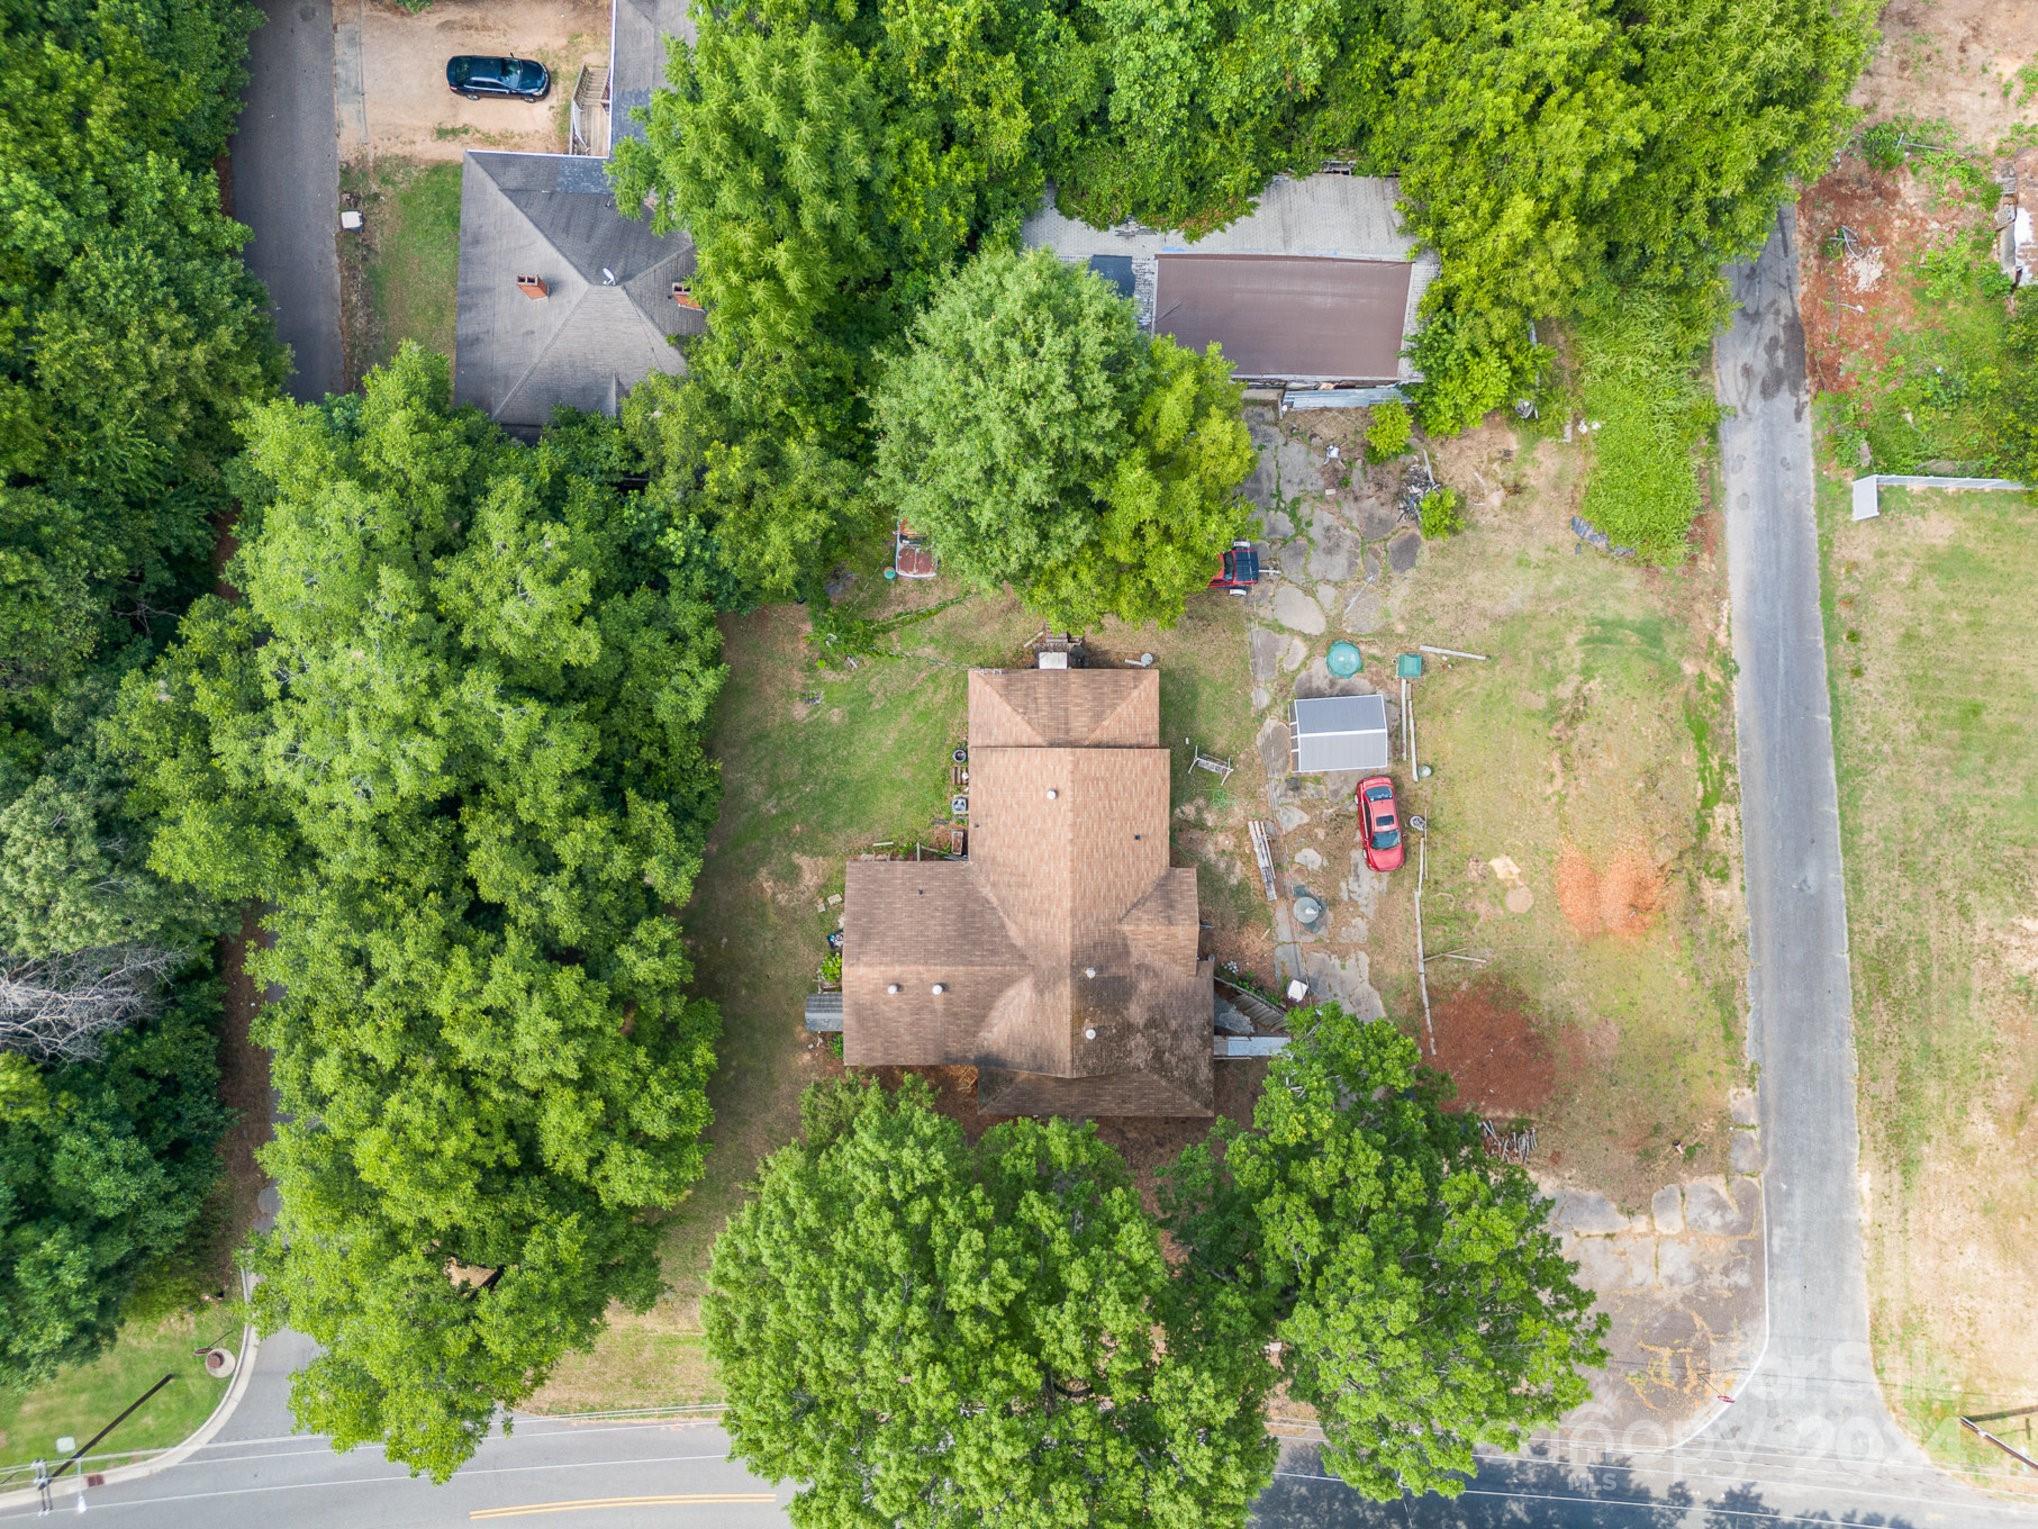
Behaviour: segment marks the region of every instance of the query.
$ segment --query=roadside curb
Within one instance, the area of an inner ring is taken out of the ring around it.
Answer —
[[[244,1325],[235,1372],[225,1392],[205,1422],[179,1443],[169,1447],[144,1460],[100,1472],[103,1486],[144,1479],[182,1463],[213,1440],[228,1422],[245,1393],[252,1376],[261,1342],[260,1336],[252,1323]],[[85,1491],[85,1460],[52,1488],[53,1499],[59,1502],[73,1498]],[[0,1495],[0,1510],[36,1505],[37,1493],[31,1488]]]

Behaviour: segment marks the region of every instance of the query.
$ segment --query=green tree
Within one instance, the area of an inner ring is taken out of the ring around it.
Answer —
[[[1363,5],[1344,0],[1097,0],[1076,9],[1077,27],[1089,51],[1096,105],[1050,150],[1049,171],[1063,209],[1100,227],[1131,218],[1156,226],[1198,230],[1222,224],[1248,211],[1269,177],[1280,169],[1308,173],[1352,148],[1359,124],[1386,109],[1388,50]]]
[[[1169,1266],[1120,1158],[1086,1126],[1021,1119],[992,1129],[973,1150],[916,1078],[893,1094],[856,1081],[816,1087],[804,1101],[805,1139],[772,1155],[716,1245],[702,1317],[728,1389],[734,1451],[765,1476],[805,1483],[790,1510],[798,1525],[1199,1525],[1243,1521],[1247,1503],[1270,1478],[1274,1450],[1260,1418],[1270,1370],[1250,1332],[1226,1323],[1244,1308],[1220,1300],[1204,1309]]]
[[[1249,1131],[1221,1125],[1222,1160],[1204,1145],[1185,1152],[1169,1184],[1170,1226],[1209,1277],[1238,1281],[1273,1324],[1288,1392],[1313,1406],[1329,1439],[1323,1462],[1359,1491],[1377,1499],[1462,1489],[1479,1442],[1516,1446],[1527,1429],[1553,1421],[1589,1394],[1581,1369],[1601,1363],[1603,1323],[1546,1223],[1548,1207],[1524,1172],[1486,1155],[1476,1116],[1447,1110],[1448,1080],[1421,1065],[1416,1045],[1384,1022],[1363,1022],[1334,1005],[1291,1013],[1295,1042],[1271,1067]]]
[[[1080,88],[1073,34],[1055,4],[973,0],[890,0],[887,4],[768,0],[765,4],[703,13],[695,45],[674,44],[670,88],[654,93],[643,140],[620,144],[612,169],[621,206],[654,200],[654,227],[687,229],[699,254],[695,288],[710,314],[709,333],[690,348],[687,382],[657,390],[629,412],[633,436],[653,462],[656,485],[750,595],[804,592],[849,541],[871,529],[868,422],[861,402],[882,353],[943,277],[994,228],[1009,236],[1043,190],[1037,142],[1061,132]]]
[[[1374,406],[1369,410],[1364,437],[1367,460],[1377,465],[1406,454],[1411,449],[1413,438],[1412,418],[1405,404],[1391,399]]]
[[[39,1070],[23,1056],[0,1052],[0,1387],[45,1381],[61,1367],[90,1359],[111,1342],[126,1300],[146,1271],[190,1240],[218,1171],[214,1145],[227,1120],[215,1096],[217,1077],[212,1019],[222,1000],[217,982],[183,984],[171,1006],[150,1022],[112,1036],[99,1059]]]
[[[138,768],[137,801],[156,818],[153,863],[213,896],[271,902],[274,945],[250,958],[253,976],[281,990],[256,1021],[286,1118],[265,1154],[284,1208],[262,1251],[261,1319],[296,1326],[327,1346],[293,1393],[299,1420],[345,1445],[377,1437],[395,1457],[443,1479],[473,1450],[493,1410],[538,1386],[562,1351],[591,1342],[611,1298],[642,1308],[657,1293],[655,1235],[642,1213],[674,1203],[700,1172],[716,1012],[684,991],[690,970],[670,911],[688,900],[718,788],[700,736],[723,674],[711,611],[657,552],[669,529],[656,505],[613,489],[627,461],[615,428],[596,419],[554,429],[535,449],[509,443],[474,411],[451,411],[446,362],[408,346],[354,396],[315,410],[275,402],[250,419],[243,543],[228,572],[244,601],[199,600],[164,662],[127,680],[120,717]],[[452,1263],[502,1271],[486,1290],[455,1290]]]
[[[229,503],[219,466],[236,447],[232,424],[243,400],[271,392],[282,371],[258,287],[238,259],[246,231],[222,215],[211,163],[223,150],[238,96],[245,38],[259,13],[237,0],[136,0],[118,5],[47,5],[0,0],[0,180],[8,215],[0,220],[0,473],[8,502],[0,510],[0,588],[23,593],[27,606],[0,619],[0,633],[23,639],[0,660],[0,720],[37,728],[47,700],[90,661],[173,616],[209,571],[210,517]]]
[[[872,404],[879,438],[875,493],[933,540],[952,573],[982,588],[1014,584],[1051,621],[1081,627],[1113,614],[1130,621],[1173,622],[1190,592],[1206,585],[1221,551],[1242,528],[1246,517],[1234,490],[1252,468],[1252,445],[1239,414],[1240,391],[1216,351],[1202,356],[1141,333],[1130,307],[1099,279],[1040,250],[1023,255],[989,250],[957,274],[914,328],[907,352],[886,375]]]

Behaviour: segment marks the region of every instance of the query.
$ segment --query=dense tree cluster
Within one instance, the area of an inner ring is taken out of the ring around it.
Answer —
[[[1220,0],[1211,4],[1153,4],[1150,0],[770,1],[703,13],[696,45],[675,47],[671,88],[653,96],[646,141],[621,145],[614,170],[623,205],[654,198],[659,225],[691,230],[712,325],[691,351],[692,379],[643,388],[630,418],[666,492],[685,505],[753,592],[808,590],[844,541],[899,506],[872,477],[871,394],[917,311],[973,252],[1010,247],[1015,225],[1052,181],[1064,209],[1102,225],[1126,218],[1202,231],[1243,214],[1274,172],[1310,173],[1332,158],[1399,179],[1408,228],[1442,257],[1416,343],[1421,423],[1448,432],[1536,390],[1548,354],[1535,325],[1573,317],[1602,288],[1653,292],[1682,325],[1667,348],[1688,351],[1719,309],[1718,265],[1757,246],[1791,179],[1825,163],[1850,120],[1845,98],[1873,40],[1870,0],[1643,0]]]
[[[214,1095],[218,983],[185,983],[150,1023],[112,1033],[95,1058],[40,1068],[21,1053],[0,1052],[0,1374],[10,1386],[47,1379],[62,1366],[91,1358],[107,1344],[139,1279],[189,1241],[217,1172],[214,1145],[227,1120]]]
[[[273,945],[250,959],[256,980],[277,987],[258,1020],[285,1120],[263,1158],[282,1192],[279,1228],[262,1249],[261,1313],[326,1345],[295,1385],[299,1420],[347,1445],[380,1438],[394,1457],[443,1477],[471,1453],[497,1405],[528,1393],[566,1348],[589,1343],[610,1300],[646,1306],[658,1290],[654,1232],[641,1213],[675,1203],[700,1171],[716,1012],[684,991],[690,971],[671,912],[688,899],[717,791],[700,732],[723,675],[711,607],[656,553],[664,528],[646,501],[613,488],[626,465],[615,428],[594,418],[554,429],[536,449],[512,444],[475,412],[450,410],[447,363],[409,347],[354,395],[317,408],[269,403],[249,422],[240,549],[227,569],[243,600],[199,599],[162,663],[128,678],[120,711],[161,868],[213,897],[270,902]],[[459,1265],[500,1272],[485,1290],[454,1280]]]
[[[1273,1450],[1260,1409],[1273,1375],[1232,1301],[1205,1302],[1168,1268],[1157,1226],[1142,1208],[1121,1159],[1089,1127],[1021,1119],[993,1129],[972,1149],[955,1122],[935,1112],[925,1083],[911,1078],[896,1096],[849,1080],[811,1091],[804,1104],[805,1139],[774,1154],[716,1244],[703,1323],[728,1385],[735,1450],[766,1476],[806,1482],[791,1511],[802,1527],[851,1524],[1188,1525],[1238,1519],[1271,1470]]]
[[[237,108],[247,34],[259,13],[241,0],[0,0],[0,690],[0,1268],[0,1386],[40,1377],[105,1345],[138,1278],[188,1240],[214,1178],[217,988],[206,979],[219,908],[146,866],[147,831],[126,802],[127,782],[106,736],[106,715],[122,673],[146,662],[209,571],[214,517],[231,503],[226,474],[241,406],[270,392],[282,371],[257,288],[237,257],[245,231],[223,214],[214,170]]]
[[[1171,624],[1189,593],[1207,585],[1218,550],[1245,528],[1246,514],[1233,489],[1250,472],[1255,452],[1239,412],[1240,392],[1220,354],[1196,355],[1167,338],[1147,339],[1126,303],[1101,280],[1040,250],[1020,256],[997,248],[980,255],[949,282],[911,331],[909,349],[881,380],[872,404],[878,436],[876,492],[940,547],[948,571],[981,588],[1016,587],[1049,621],[1078,630],[1108,615]]]
[[[1296,1044],[1273,1064],[1249,1129],[1224,1125],[1169,1170],[1160,1221],[1143,1210],[1121,1159],[1088,1126],[1021,1120],[993,1128],[972,1148],[916,1079],[895,1093],[850,1081],[809,1092],[803,1140],[773,1155],[716,1246],[702,1318],[728,1387],[734,1450],[764,1475],[805,1483],[791,1510],[802,1529],[870,1524],[1169,1525],[1238,1524],[1273,1470],[1262,1407],[1276,1383],[1314,1407],[1330,1439],[1325,1461],[1369,1497],[1462,1489],[1478,1442],[1511,1443],[1584,1399],[1604,1326],[1546,1224],[1547,1206],[1523,1171],[1487,1157],[1476,1117],[1447,1110],[1448,1084],[1393,1027],[1326,1006],[1292,1015]],[[1182,1253],[1172,1264],[1162,1250],[1165,1229]]]

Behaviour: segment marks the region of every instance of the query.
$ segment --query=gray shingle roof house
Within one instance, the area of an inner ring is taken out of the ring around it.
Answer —
[[[535,435],[561,406],[615,415],[624,394],[653,371],[681,374],[685,364],[673,339],[705,329],[703,313],[673,301],[673,284],[689,280],[695,267],[693,244],[684,233],[656,236],[647,220],[624,217],[611,194],[605,157],[469,150],[463,167],[454,372],[454,402],[475,405],[512,432]],[[664,79],[670,37],[694,38],[687,0],[613,0],[606,151],[619,136],[643,136],[631,115]]]
[[[475,405],[508,429],[531,432],[543,428],[560,405],[613,415],[626,392],[651,371],[681,373],[684,361],[670,338],[704,329],[703,314],[673,301],[672,284],[690,279],[694,268],[693,243],[683,234],[660,237],[644,221],[622,217],[609,188],[605,162],[586,157],[469,151],[463,167],[454,383],[454,402]]]
[[[1086,264],[1133,299],[1144,327],[1199,349],[1216,340],[1242,380],[1295,385],[1391,385],[1420,379],[1401,351],[1416,326],[1417,307],[1438,267],[1434,253],[1418,253],[1396,214],[1397,180],[1325,172],[1299,179],[1276,176],[1252,212],[1200,238],[1130,223],[1099,230],[1062,215],[1051,199],[1022,226],[1022,242]]]

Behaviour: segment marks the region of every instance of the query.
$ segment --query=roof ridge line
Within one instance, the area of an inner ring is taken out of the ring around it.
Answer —
[[[554,347],[572,320],[573,314],[585,300],[590,287],[583,279],[583,289],[546,341],[516,380],[504,393],[495,411],[491,412],[490,419],[499,421],[502,411],[506,409]]]

